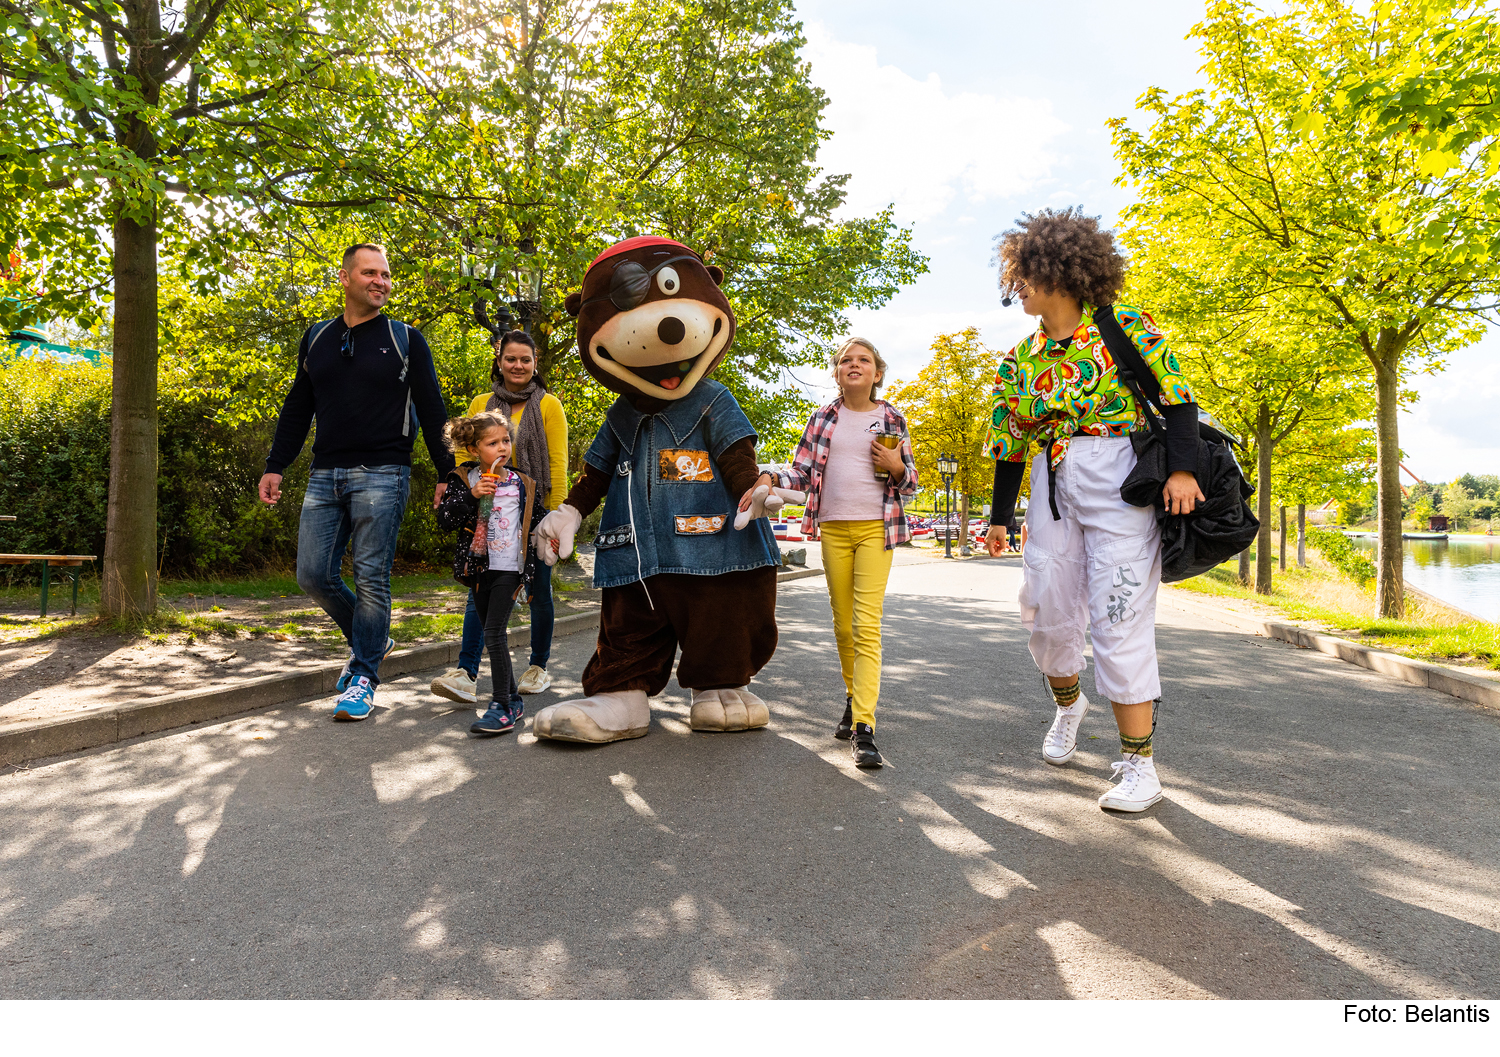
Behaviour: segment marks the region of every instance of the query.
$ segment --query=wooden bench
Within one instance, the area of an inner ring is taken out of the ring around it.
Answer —
[[[59,568],[60,575],[72,580],[72,603],[71,614],[76,616],[76,606],[80,571],[61,572],[61,568],[71,567],[76,569],[84,563],[96,560],[96,555],[82,555],[0,554],[0,565],[17,565],[38,562],[42,563],[41,617],[46,618],[52,568]]]

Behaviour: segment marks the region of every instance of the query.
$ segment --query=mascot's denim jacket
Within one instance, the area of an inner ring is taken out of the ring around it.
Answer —
[[[730,444],[756,433],[726,386],[706,378],[687,396],[654,415],[642,414],[621,396],[612,406],[584,459],[588,464],[612,476],[597,537],[594,583],[597,588],[617,587],[660,573],[712,575],[780,564],[779,552],[766,518],[757,519],[740,532],[732,528],[739,497],[731,495],[716,462]]]

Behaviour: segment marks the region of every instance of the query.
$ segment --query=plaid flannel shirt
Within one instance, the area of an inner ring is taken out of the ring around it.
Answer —
[[[780,487],[807,492],[807,499],[802,531],[807,536],[817,523],[822,482],[842,397],[814,412],[805,429],[790,466],[777,469]],[[900,450],[906,473],[899,485],[892,479],[887,480],[882,501],[886,550],[910,539],[910,530],[904,514],[903,500],[916,492],[918,486],[916,470],[905,418],[886,401],[877,401],[884,410],[884,431],[903,436]]]

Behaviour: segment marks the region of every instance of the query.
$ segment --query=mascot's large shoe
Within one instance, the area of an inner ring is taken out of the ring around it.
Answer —
[[[547,706],[536,715],[533,724],[533,733],[540,738],[596,744],[601,744],[645,736],[649,730],[650,712],[648,696],[644,691],[624,691],[615,693],[602,693],[586,698],[561,702]]]
[[[765,702],[746,688],[694,691],[689,724],[692,730],[724,732],[749,730],[764,727],[769,724],[769,711]]]

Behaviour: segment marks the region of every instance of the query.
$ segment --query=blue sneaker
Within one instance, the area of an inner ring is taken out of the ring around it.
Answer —
[[[353,655],[352,650],[335,685],[336,691],[343,692],[349,685]],[[397,644],[393,638],[388,637],[388,641],[382,657],[382,661],[393,652]]]
[[[524,706],[519,703],[503,703],[492,701],[483,716],[472,724],[470,728],[471,735],[492,736],[510,732],[520,720],[524,711]]]
[[[361,676],[354,678],[336,702],[333,718],[338,721],[362,721],[370,715],[373,705],[374,688],[367,677]]]

